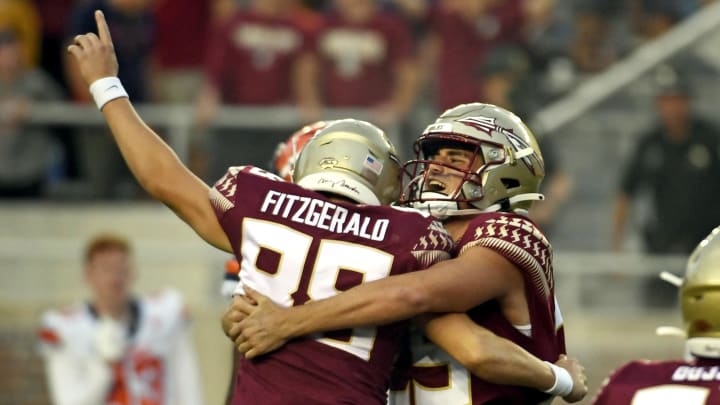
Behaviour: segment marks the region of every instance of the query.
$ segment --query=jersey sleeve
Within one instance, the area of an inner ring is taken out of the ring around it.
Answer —
[[[237,190],[237,176],[243,168],[243,166],[235,166],[229,168],[223,176],[210,188],[209,197],[212,205],[218,218],[222,218],[224,214],[235,206],[235,197]]]
[[[428,268],[434,264],[450,258],[454,247],[453,239],[450,235],[439,222],[434,220],[429,222],[426,231],[422,234],[413,247],[411,252],[419,264],[420,269]]]
[[[44,326],[41,326],[37,332],[37,336],[40,349],[42,351],[52,350],[56,348],[61,346],[61,340],[56,330],[52,328]]]
[[[63,332],[63,315],[56,311],[49,311],[43,315],[38,333],[40,351],[43,356],[49,391],[53,403],[59,405],[93,405],[104,402],[112,383],[112,372],[110,366],[98,356],[81,356],[73,350],[67,336]]]
[[[40,324],[36,332],[37,344],[41,355],[46,355],[50,353],[69,349],[67,345],[72,345],[73,341],[76,340],[76,333],[73,320],[76,315],[76,308],[63,308],[61,309],[55,309],[44,312],[40,320]]]
[[[520,216],[500,216],[480,217],[471,223],[468,232],[473,232],[464,242],[458,254],[461,254],[468,249],[477,246],[485,247],[501,255],[514,264],[524,272],[528,272],[536,288],[545,297],[549,296],[554,284],[551,265],[552,261],[552,249],[547,239],[532,222]]]
[[[267,180],[286,182],[282,178],[272,173],[257,167],[248,165],[244,166],[235,166],[229,167],[225,174],[210,188],[209,198],[219,220],[230,210],[236,206],[239,189],[246,190],[256,184],[251,180],[261,178]]]

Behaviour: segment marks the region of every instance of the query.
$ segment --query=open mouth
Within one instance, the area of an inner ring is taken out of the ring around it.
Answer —
[[[446,185],[443,183],[435,179],[430,179],[425,183],[424,190],[424,191],[435,192],[441,192],[445,191]]]

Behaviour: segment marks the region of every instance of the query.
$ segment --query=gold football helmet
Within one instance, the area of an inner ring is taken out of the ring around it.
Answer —
[[[720,226],[717,226],[696,248],[689,258],[684,280],[680,288],[680,303],[688,341],[687,346],[691,354],[702,357],[720,358]]]
[[[382,130],[367,122],[353,119],[345,119],[331,122],[308,141],[297,159],[292,177],[296,184],[308,189],[336,194],[364,204],[388,204],[396,200],[399,194],[399,184],[401,169],[396,149]]]
[[[544,199],[539,192],[540,184],[545,174],[543,157],[534,136],[527,126],[515,114],[494,105],[479,103],[458,105],[446,111],[432,124],[428,126],[415,143],[416,159],[406,163],[405,169],[410,178],[408,185],[403,187],[401,202],[430,211],[436,217],[443,218],[453,215],[463,215],[486,211],[509,211],[529,209],[533,201]],[[443,166],[464,174],[461,183],[454,191],[437,192],[429,185],[428,178],[430,164]],[[448,163],[433,161],[433,156],[442,148],[454,148],[468,150],[474,154],[469,168],[479,161],[480,165],[476,170],[454,166]],[[459,202],[467,202],[472,209],[461,209]]]
[[[323,121],[316,122],[303,127],[294,133],[284,142],[278,144],[273,161],[273,166],[278,175],[287,181],[292,181],[291,173],[294,169],[295,162],[300,152],[307,142],[318,132],[327,126],[329,122]]]

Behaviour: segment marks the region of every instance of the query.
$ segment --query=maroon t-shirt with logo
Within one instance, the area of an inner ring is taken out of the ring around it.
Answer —
[[[317,48],[323,80],[323,94],[326,104],[337,107],[358,106],[369,107],[388,101],[395,86],[395,69],[398,64],[409,60],[412,56],[412,41],[410,32],[404,21],[396,15],[385,12],[378,12],[367,22],[360,24],[349,23],[337,15],[331,15],[326,18],[324,26],[317,40]]]
[[[490,301],[467,311],[470,318],[478,324],[519,345],[541,359],[554,363],[565,350],[564,332],[562,328],[562,318],[554,296],[554,282],[552,260],[552,249],[547,239],[530,220],[520,215],[499,212],[480,214],[470,222],[457,247],[460,256],[467,250],[478,246],[493,250],[515,264],[525,280],[525,295],[530,313],[531,328],[524,333],[506,319],[496,301]],[[527,404],[538,403],[549,399],[549,395],[536,390],[522,387],[492,384],[481,380],[472,375],[443,350],[421,338],[416,337],[412,347],[413,365],[405,376],[399,373],[393,383],[393,404],[420,404],[425,405],[456,404]]]
[[[206,73],[209,79],[221,92],[223,101],[232,104],[264,105],[288,103],[292,101],[292,91],[291,79],[293,66],[299,56],[311,48],[311,34],[302,29],[292,16],[282,17],[265,17],[246,11],[240,11],[213,33],[207,47]]]
[[[384,206],[358,205],[330,200],[325,196],[289,183],[274,175],[252,166],[231,167],[211,190],[211,202],[241,264],[240,282],[269,297],[282,306],[301,305],[309,300],[327,298],[361,283],[424,268],[440,260],[448,258],[453,247],[452,239],[438,222],[415,211]],[[243,361],[237,372],[234,403],[296,404],[384,404],[392,366],[405,330],[404,322],[376,327],[360,327],[293,340],[279,350],[253,361]]]
[[[441,6],[432,7],[429,18],[433,32],[440,39],[436,82],[439,108],[444,109],[464,103],[474,102],[482,99],[483,85],[481,71],[489,51],[500,43],[511,42],[517,43],[519,33],[523,32],[524,17],[520,0],[508,0],[493,8],[481,18],[472,22],[456,12],[449,12]]]
[[[614,372],[605,383],[594,400],[594,405],[617,405],[624,404],[643,405],[672,404],[693,405],[720,404],[720,359],[699,359],[694,361],[633,361],[623,366]]]

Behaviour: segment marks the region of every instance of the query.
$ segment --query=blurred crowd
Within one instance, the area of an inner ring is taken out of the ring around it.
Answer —
[[[197,137],[193,137],[191,168],[206,181],[214,181],[217,171],[239,162],[265,165],[278,142],[290,133],[249,128],[253,141],[232,131],[207,131],[220,105],[295,106],[305,122],[321,119],[328,108],[365,108],[380,127],[394,126],[415,132],[412,122],[420,110],[436,112],[464,102],[483,101],[509,108],[525,119],[541,106],[562,95],[586,75],[599,72],[646,41],[656,38],[707,2],[699,0],[581,0],[54,0],[0,0],[0,197],[111,198],[141,197],[108,135],[98,128],[83,128],[34,126],[27,122],[29,103],[60,100],[89,104],[91,97],[64,49],[75,35],[94,30],[93,10],[103,9],[110,26],[120,65],[119,75],[133,102],[182,103],[194,106]],[[66,182],[86,185],[64,190],[55,186]],[[551,156],[551,145],[543,146]]]

